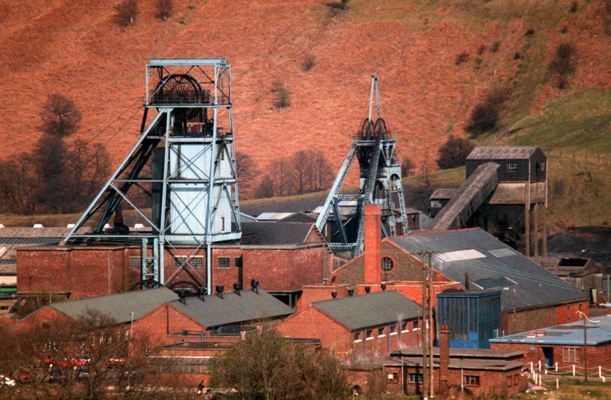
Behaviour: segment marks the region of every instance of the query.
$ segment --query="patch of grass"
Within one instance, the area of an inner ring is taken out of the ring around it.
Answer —
[[[611,137],[610,133],[611,119],[611,91],[591,89],[567,95],[550,103],[537,114],[518,120],[508,131],[515,132],[512,136],[501,140],[507,144],[524,145],[539,145],[546,149],[572,149],[598,153],[611,153]]]

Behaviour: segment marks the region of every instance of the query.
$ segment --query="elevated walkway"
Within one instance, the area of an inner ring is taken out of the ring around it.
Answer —
[[[483,203],[490,194],[494,191],[498,184],[498,178],[497,171],[500,165],[491,161],[478,166],[465,182],[457,189],[453,197],[441,210],[433,220],[430,226],[430,230],[440,230],[457,229],[465,227],[466,223],[473,214]]]

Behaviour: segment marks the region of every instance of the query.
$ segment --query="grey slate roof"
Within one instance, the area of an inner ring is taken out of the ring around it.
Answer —
[[[519,159],[529,159],[537,149],[537,147],[531,146],[479,146],[474,148],[468,156],[466,160],[496,160]]]
[[[406,297],[395,291],[388,291],[355,296],[351,296],[329,300],[314,302],[311,305],[334,320],[340,323],[352,331],[372,327],[383,325],[395,322],[417,318],[420,306]]]
[[[225,325],[242,323],[266,319],[272,319],[287,316],[293,313],[293,309],[263,290],[259,289],[257,294],[251,290],[241,290],[239,295],[235,293],[225,293],[222,298],[215,295],[208,296],[204,296],[204,301],[197,297],[186,297],[184,305],[180,300],[172,301],[170,304],[178,310],[196,321],[208,329]]]
[[[529,332],[523,332],[489,340],[495,343],[519,343],[549,345],[583,345],[584,340],[583,329],[583,320],[574,322],[550,327]],[[597,345],[611,342],[611,316],[607,315],[599,317],[593,317],[593,321],[599,321],[599,323],[592,323],[588,322],[586,326],[587,330],[587,345]]]
[[[251,215],[258,215],[264,212],[299,212],[310,211],[323,204],[327,195],[327,191],[314,193],[304,195],[280,197],[269,199],[259,199],[240,202],[240,209],[241,211]]]
[[[479,290],[496,288],[501,289],[501,307],[503,311],[549,305],[585,299],[586,295],[486,232],[478,228],[432,232],[421,232],[404,236],[393,237],[389,239],[405,250],[424,260],[424,252],[433,251],[432,265],[439,271],[449,278],[464,284],[465,273],[468,272],[472,290]],[[501,285],[496,287],[495,282]]]
[[[242,222],[242,244],[276,245],[289,244],[299,244],[304,243],[308,233],[313,226],[313,222],[306,223],[300,222],[258,222],[252,223]]]
[[[163,304],[178,299],[177,295],[169,289],[163,287],[153,289],[132,291],[104,296],[87,298],[76,300],[53,303],[49,306],[71,318],[76,319],[86,314],[87,310],[97,311],[105,314],[112,318],[118,323],[123,323],[130,322],[131,318],[131,313],[133,312],[133,319],[137,320]]]

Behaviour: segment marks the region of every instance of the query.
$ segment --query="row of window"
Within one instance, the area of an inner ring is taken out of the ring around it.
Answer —
[[[174,261],[175,267],[179,267],[187,264],[188,259],[188,265],[193,268],[203,268],[204,264],[204,256],[193,256],[189,257],[183,256],[175,256]],[[232,263],[231,257],[217,257],[217,267],[222,268],[230,268]],[[129,264],[131,268],[140,268],[141,264],[141,256],[131,256],[129,259]],[[237,268],[242,268],[242,256],[233,258],[233,266]]]
[[[401,321],[400,325],[395,323],[388,325],[388,334],[395,333],[404,332],[409,331],[409,321]],[[386,337],[385,327],[380,327],[376,329],[366,329],[364,332],[364,339],[374,338],[374,331],[376,331],[378,337]],[[363,331],[354,332],[354,341],[358,341],[362,340]],[[412,324],[412,331],[418,330],[419,325],[419,321],[415,320]]]
[[[465,386],[480,386],[480,376],[474,375],[464,375],[463,382]],[[424,380],[422,373],[409,373],[408,378],[408,382],[412,384],[423,384]]]

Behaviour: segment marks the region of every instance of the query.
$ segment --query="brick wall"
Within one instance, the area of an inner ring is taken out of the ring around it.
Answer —
[[[140,249],[136,247],[115,246],[111,247],[65,247],[59,246],[21,249],[17,252],[17,269],[18,289],[21,294],[67,292],[74,299],[127,291],[138,286],[140,279],[140,267],[130,267],[130,257],[135,257],[131,261],[139,265]],[[303,284],[321,284],[327,263],[328,255],[323,245],[309,245],[300,247],[266,248],[254,246],[218,247],[213,250],[213,285],[224,285],[229,291],[239,280],[240,268],[235,267],[235,258],[242,257],[242,279],[246,287],[252,279],[258,279],[263,290],[293,292],[301,289]],[[201,267],[191,269],[192,275],[183,270],[175,277],[175,281],[186,280],[193,281],[202,286],[205,281],[205,252],[200,250],[196,255],[203,258]],[[176,270],[174,256],[190,256],[193,249],[183,248],[165,253],[165,276],[168,280]],[[230,266],[226,268],[218,266],[218,257],[229,257]]]
[[[584,300],[566,304],[538,308],[513,312],[503,312],[501,319],[501,334],[506,335],[538,329],[550,326],[569,322],[573,322],[579,319],[578,310],[588,314],[588,302]]]
[[[494,349],[520,350],[525,352],[525,363],[532,363],[536,368],[540,360],[543,369],[546,364],[546,358],[543,348],[551,348],[553,352],[553,364],[558,363],[558,368],[564,368],[563,372],[568,372],[574,363],[578,367],[583,368],[584,359],[583,356],[583,346],[545,345],[546,344],[508,343],[491,343],[491,348]],[[588,346],[588,358],[589,372],[600,365],[604,368],[611,369],[611,344],[605,344],[597,346]],[[576,353],[579,361],[565,360],[563,353],[566,347],[576,348]]]

